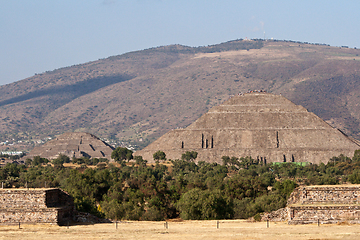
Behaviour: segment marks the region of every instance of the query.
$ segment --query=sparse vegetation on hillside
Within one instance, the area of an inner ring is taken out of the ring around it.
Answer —
[[[334,126],[339,128],[347,134],[359,139],[360,110],[358,104],[360,96],[359,49],[331,47],[323,44],[310,44],[290,41],[236,40],[225,43],[203,47],[189,47],[177,45],[166,46],[139,51],[44,73],[8,85],[0,86],[0,133],[4,140],[38,139],[61,134],[67,131],[85,131],[120,143],[137,145],[142,148],[171,129],[187,126],[213,106],[222,102],[232,95],[252,89],[265,89],[269,92],[280,93],[295,103],[304,106]]]

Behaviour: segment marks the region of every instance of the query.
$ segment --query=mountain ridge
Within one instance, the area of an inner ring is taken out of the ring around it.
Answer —
[[[128,53],[43,73],[14,83],[0,86],[0,132],[3,139],[25,139],[59,135],[68,131],[84,131],[119,142],[139,144],[143,147],[171,129],[188,125],[213,106],[217,105],[232,95],[252,89],[265,89],[273,93],[282,94],[296,104],[303,106],[352,137],[359,140],[360,108],[357,103],[360,99],[359,90],[360,73],[356,70],[360,67],[359,49],[342,48],[323,45],[281,41],[243,40],[236,40],[225,43],[196,48],[179,45],[171,45]]]

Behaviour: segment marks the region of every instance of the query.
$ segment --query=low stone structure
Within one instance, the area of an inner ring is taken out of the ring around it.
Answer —
[[[37,189],[0,189],[0,223],[16,223],[20,222],[25,223],[55,223],[61,225],[73,220],[74,216],[74,205],[72,197],[63,191],[57,188]]]
[[[275,211],[268,213],[264,213],[262,216],[261,220],[264,221],[268,220],[274,222],[279,222],[288,221],[288,208],[282,208]]]
[[[288,200],[287,207],[271,213],[267,213],[263,215],[262,220],[279,221],[288,221],[289,224],[327,223],[337,223],[341,222],[360,223],[360,185],[318,185],[316,186],[302,186],[295,189]]]
[[[264,162],[296,162],[327,163],[330,158],[341,154],[352,156],[355,150],[360,148],[359,142],[346,136],[340,131],[332,127],[313,113],[307,111],[304,107],[294,104],[283,96],[266,93],[250,93],[233,97],[219,106],[214,107],[185,129],[176,129],[167,133],[142,150],[138,151],[133,155],[140,155],[149,162],[153,162],[153,154],[160,150],[165,152],[168,159],[180,159],[182,154],[189,150],[198,152],[197,161],[215,162],[221,163],[221,156],[245,157],[249,156]]]
[[[44,158],[51,159],[57,158],[60,154],[65,155],[71,158],[75,157],[78,158],[82,157],[97,158],[104,158],[111,159],[111,154],[114,148],[109,145],[101,140],[97,137],[91,134],[82,132],[67,132],[48,142],[40,146],[34,148],[25,158],[31,158],[35,156],[39,156]]]

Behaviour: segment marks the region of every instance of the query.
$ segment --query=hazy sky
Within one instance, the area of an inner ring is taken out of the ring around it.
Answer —
[[[291,40],[315,43],[324,43],[336,46],[360,47],[360,0],[325,1],[307,0],[262,0],[124,0],[0,0],[0,85],[9,83],[29,77],[37,73],[117,55],[131,51],[172,44],[181,44],[191,46],[201,46],[215,44],[241,38],[261,38],[265,37],[283,40]]]

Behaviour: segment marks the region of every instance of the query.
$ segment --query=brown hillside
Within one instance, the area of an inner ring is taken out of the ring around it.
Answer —
[[[85,131],[103,137],[137,142],[143,146],[172,129],[189,125],[213,106],[221,103],[232,95],[252,89],[265,89],[269,92],[280,93],[295,103],[303,106],[331,124],[352,136],[359,139],[360,108],[359,103],[360,93],[360,59],[358,55],[360,50],[289,42],[267,41],[243,41],[239,40],[208,47],[193,48],[177,45],[155,48],[126,54],[44,73],[8,85],[0,86],[0,131],[2,138],[25,138],[58,135],[68,131]]]

